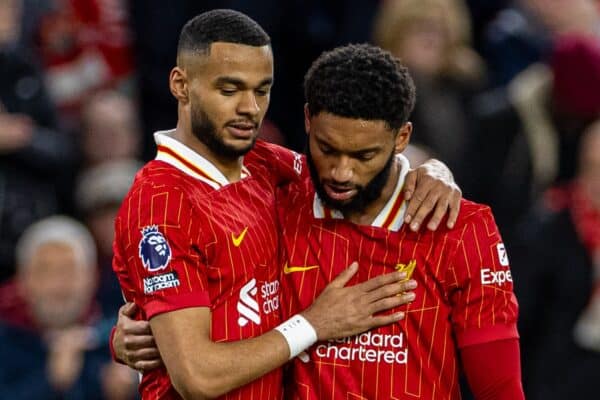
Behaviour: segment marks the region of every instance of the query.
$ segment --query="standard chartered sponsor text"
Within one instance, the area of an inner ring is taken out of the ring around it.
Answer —
[[[406,364],[408,359],[408,348],[405,347],[403,332],[395,335],[367,332],[360,335],[341,339],[337,339],[318,344],[315,350],[316,357],[343,360],[358,360],[364,362],[396,364]]]
[[[264,283],[261,287],[261,296],[263,300],[263,311],[266,315],[279,309],[279,296],[280,284],[278,280],[273,281]]]

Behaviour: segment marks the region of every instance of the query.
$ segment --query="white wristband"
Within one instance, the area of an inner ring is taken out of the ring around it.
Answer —
[[[309,322],[300,314],[297,314],[292,317],[275,328],[278,331],[283,335],[286,340],[290,350],[290,360],[292,359],[305,350],[317,341],[317,335],[315,330]]]

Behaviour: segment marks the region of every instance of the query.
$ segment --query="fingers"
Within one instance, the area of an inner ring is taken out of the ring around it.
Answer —
[[[399,294],[403,294],[412,290],[417,287],[417,282],[414,280],[407,281],[403,281],[391,283],[380,287],[364,295],[364,299],[368,304],[376,302],[381,299],[384,299],[390,297],[400,297]],[[382,310],[377,310],[376,312]]]
[[[137,308],[136,304],[132,302],[129,302],[121,306],[119,310],[119,314],[121,314],[131,318],[136,314]]]
[[[446,214],[448,210],[449,198],[442,198],[437,201],[434,212],[429,221],[427,225],[427,229],[434,231],[438,228],[439,224],[442,219]]]
[[[414,170],[410,170],[407,174],[405,178],[404,187],[404,197],[407,201],[411,199],[415,189],[417,178],[417,172]]]
[[[384,311],[409,303],[414,300],[416,296],[414,292],[409,292],[398,295],[382,298],[374,302],[369,305],[369,311],[372,315]]]
[[[418,230],[422,221],[423,220],[417,220],[414,218],[426,197],[429,191],[429,187],[421,180],[414,190],[412,195],[410,199],[405,197],[408,202],[405,214],[404,222],[410,225],[411,229],[414,231]],[[416,171],[414,175],[416,176]]]
[[[126,336],[124,339],[126,349],[123,355],[123,361],[130,367],[143,372],[159,367],[163,364],[157,347],[152,336]]]
[[[318,340],[322,340],[350,336],[365,331],[376,325],[372,325],[374,317],[379,317],[378,313],[400,306],[414,300],[414,294],[409,291],[416,287],[416,281],[407,279],[406,271],[395,271],[388,274],[378,276],[362,283],[350,286],[334,287],[330,284],[307,309],[303,311],[303,315],[311,324],[317,333]],[[352,267],[347,271],[343,271],[346,275],[341,277],[338,286],[348,281],[355,272]],[[386,321],[395,321],[401,318],[400,314],[377,319],[377,324]]]
[[[434,208],[438,200],[439,195],[434,192],[430,191],[424,196],[419,193],[415,193],[411,202],[413,202],[418,199],[420,204],[417,209],[412,218],[412,221],[409,228],[413,231],[417,231],[420,229],[421,225],[425,219],[431,212]]]
[[[148,321],[139,321],[129,320],[125,322],[120,322],[120,326],[125,334],[138,335],[151,335],[151,330],[150,325]]]
[[[405,318],[405,312],[398,312],[388,315],[384,315],[372,317],[370,321],[369,320],[370,329],[395,323]]]
[[[136,350],[146,348],[156,348],[154,337],[150,335],[126,335],[123,340],[125,349],[128,350]]]
[[[159,352],[157,348],[144,348],[136,350],[129,350],[125,352],[125,357],[128,361],[127,364],[133,367],[136,362],[143,361],[153,361],[157,360],[161,358]]]
[[[146,361],[150,361],[160,359],[160,354],[157,348],[146,348],[138,350],[133,355],[135,358],[135,360]]]
[[[448,228],[452,228],[456,221],[460,207],[460,201],[462,194],[455,182],[451,173],[443,163],[435,160],[429,160],[414,171],[410,171],[407,175],[407,183],[410,177],[410,190],[414,193],[409,197],[405,195],[405,198],[408,202],[405,214],[404,222],[410,225],[410,230],[417,231],[427,217],[433,210],[433,214],[427,226],[431,230],[436,230],[444,216],[449,212],[447,223]]]
[[[137,306],[133,303],[127,303],[119,309],[118,321],[117,324],[117,328],[121,330],[126,334],[143,335],[150,335],[151,333],[150,325],[148,321],[140,320],[132,320],[133,317],[137,311]]]
[[[408,205],[405,218],[405,222],[410,221],[410,229],[417,232],[426,218],[431,214],[430,220],[427,225],[428,230],[436,230],[444,217],[450,212],[448,216],[447,227],[452,228],[456,222],[460,208],[460,202],[462,195],[459,189],[455,186],[449,186],[438,182],[426,192],[421,191],[419,186]]]
[[[154,360],[148,361],[144,360],[135,362],[131,367],[141,372],[146,372],[157,368],[163,366],[163,363],[161,359],[157,359],[159,360]]]
[[[462,197],[461,191],[457,188],[452,197],[449,204],[449,208],[450,210],[447,222],[447,227],[451,229],[453,228],[455,224],[459,214],[460,208],[460,201]]]
[[[399,282],[407,278],[406,272],[395,271],[393,272],[375,277],[357,285],[358,288],[364,292],[370,292],[379,288],[383,286]]]
[[[343,271],[334,279],[328,284],[328,287],[337,288],[341,288],[345,286],[356,273],[358,270],[358,262],[353,262],[350,266]]]

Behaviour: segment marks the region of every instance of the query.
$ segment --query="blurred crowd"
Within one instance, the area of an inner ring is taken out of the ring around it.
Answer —
[[[304,144],[302,80],[311,62],[324,50],[351,42],[372,42],[392,52],[408,66],[417,84],[417,104],[411,119],[415,127],[409,155],[414,165],[431,156],[449,165],[466,198],[491,205],[507,246],[519,301],[523,381],[528,399],[593,399],[600,393],[600,0],[220,0],[163,2],[156,0],[0,0],[0,283],[0,399],[136,399],[137,374],[111,361],[107,337],[123,299],[111,266],[114,216],[141,163],[154,157],[152,132],[174,127],[178,113],[167,83],[181,26],[194,15],[212,8],[234,8],[251,16],[271,35],[276,64],[270,110],[261,132],[264,139],[302,151]]]

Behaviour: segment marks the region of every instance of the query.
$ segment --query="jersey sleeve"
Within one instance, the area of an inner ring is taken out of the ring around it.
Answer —
[[[521,373],[519,343],[517,339],[507,339],[465,347],[461,351],[462,364],[472,393],[477,400],[524,400],[524,394],[521,379]]]
[[[465,219],[465,223],[454,229],[459,236],[457,249],[447,271],[447,280],[450,284],[449,299],[452,306],[451,319],[459,348],[471,345],[512,338],[518,338],[516,323],[518,314],[518,306],[513,290],[513,282],[506,250],[489,207],[482,206]]]
[[[246,157],[244,161],[247,166],[253,166],[264,169],[267,172],[269,181],[276,186],[281,186],[296,181],[301,180],[309,175],[308,169],[305,156],[301,154],[281,146],[258,140],[253,150]]]
[[[202,257],[196,245],[200,231],[198,225],[202,220],[184,193],[171,187],[146,184],[131,192],[126,199],[115,222],[115,238],[113,268],[117,274],[125,297],[129,301],[133,301],[141,308],[147,320],[158,314],[188,307],[211,307],[206,270]]]

